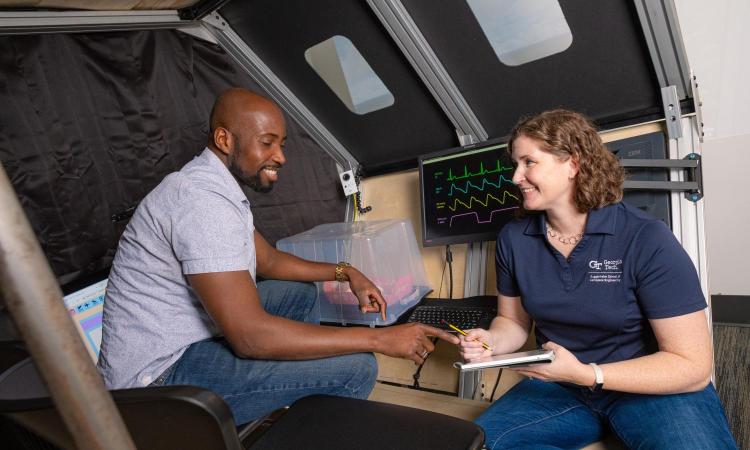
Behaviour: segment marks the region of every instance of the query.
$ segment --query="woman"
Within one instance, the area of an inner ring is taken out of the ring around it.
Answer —
[[[712,348],[705,312],[706,304],[693,263],[665,224],[621,202],[623,174],[617,160],[604,146],[592,124],[578,113],[554,109],[518,123],[508,144],[516,167],[513,180],[523,194],[523,209],[540,212],[504,226],[497,239],[496,262],[499,311],[489,330],[471,330],[461,343],[461,356],[470,361],[496,354],[515,352],[525,343],[534,321],[537,344],[556,353],[553,363],[515,369],[527,377],[494,403],[477,421],[485,429],[487,448],[579,448],[600,439],[611,428],[629,448],[736,448],[710,377],[712,368]],[[483,341],[493,350],[483,349]]]

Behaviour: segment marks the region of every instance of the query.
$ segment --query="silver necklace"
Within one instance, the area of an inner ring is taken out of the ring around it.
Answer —
[[[550,239],[554,239],[565,245],[575,245],[583,238],[583,233],[579,233],[565,236],[553,229],[547,223],[547,234]]]

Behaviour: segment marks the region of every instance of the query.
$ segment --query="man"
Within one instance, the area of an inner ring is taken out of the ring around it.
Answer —
[[[366,398],[374,385],[377,368],[372,351],[421,363],[434,348],[430,335],[458,344],[458,339],[440,330],[417,323],[381,329],[321,327],[315,321],[316,290],[313,284],[278,280],[314,281],[335,280],[347,282],[358,298],[362,311],[385,315],[386,304],[378,288],[358,270],[348,265],[310,262],[273,249],[254,228],[249,203],[237,182],[260,192],[270,191],[285,161],[283,150],[286,135],[283,114],[273,102],[246,90],[237,88],[221,93],[211,112],[208,147],[178,172],[168,175],[140,204],[122,236],[109,279],[104,309],[102,345],[98,366],[109,389],[169,384],[202,385],[222,396],[233,411],[236,423],[245,423],[307,395],[326,394]],[[255,283],[255,271],[269,280]]]

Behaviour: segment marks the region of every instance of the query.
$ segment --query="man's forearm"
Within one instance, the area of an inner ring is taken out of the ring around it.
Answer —
[[[336,264],[321,262],[316,262],[303,259],[285,252],[277,251],[274,256],[272,262],[263,268],[259,267],[259,274],[267,278],[280,280],[301,281],[331,281],[335,280],[335,272]]]
[[[262,326],[251,330],[245,330],[238,342],[231,342],[233,349],[241,356],[247,358],[287,360],[320,358],[362,352],[383,352],[381,340],[381,330],[361,327],[348,328],[320,326],[269,316]]]

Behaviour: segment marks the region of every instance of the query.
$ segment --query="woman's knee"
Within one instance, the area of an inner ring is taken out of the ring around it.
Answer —
[[[614,431],[631,447],[641,446],[670,449],[675,448],[737,448],[730,431],[722,406],[712,384],[702,391],[691,393],[656,396],[645,396],[628,395],[615,405],[610,414],[610,423]]]

